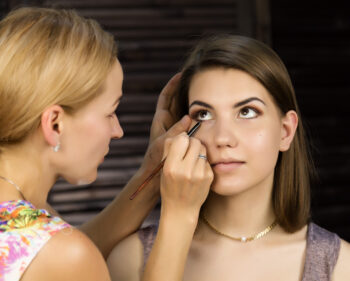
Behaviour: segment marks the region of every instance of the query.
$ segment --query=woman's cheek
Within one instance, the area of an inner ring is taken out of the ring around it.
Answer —
[[[269,154],[274,151],[278,148],[276,141],[267,130],[259,129],[261,130],[254,130],[246,131],[245,134],[247,142],[246,143],[250,146],[252,151],[256,154],[262,155],[267,154]]]
[[[200,140],[202,144],[208,148],[209,144],[209,140],[213,139],[212,138],[213,132],[213,128],[214,122],[213,120],[209,120],[207,121],[202,121],[200,127],[196,132],[194,135],[194,137]],[[191,124],[191,129],[195,123],[196,125],[196,122],[193,122],[193,124]]]

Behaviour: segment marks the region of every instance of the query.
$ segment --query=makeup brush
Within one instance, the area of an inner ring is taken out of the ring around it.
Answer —
[[[140,191],[145,187],[162,168],[166,159],[165,157],[152,172],[145,180],[137,189],[129,198],[131,200],[133,200]],[[197,130],[199,127],[201,123],[201,121],[199,121],[191,128],[187,134],[189,136],[193,135]]]

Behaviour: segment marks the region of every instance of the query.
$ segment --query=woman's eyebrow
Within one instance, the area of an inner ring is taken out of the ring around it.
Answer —
[[[258,101],[262,103],[262,104],[266,106],[265,102],[259,98],[257,97],[252,97],[248,98],[242,101],[238,102],[235,105],[234,103],[234,108],[240,107],[252,101]]]
[[[210,109],[212,109],[214,108],[210,105],[206,103],[201,101],[196,100],[194,101],[189,105],[189,109],[194,105],[198,105],[206,107]]]
[[[235,103],[233,107],[235,108],[240,107],[252,101],[258,101],[265,105],[266,105],[264,101],[257,97],[251,97],[242,101]],[[189,109],[194,105],[198,105],[203,106],[210,109],[213,109],[213,105],[212,107],[211,105],[201,101],[195,100],[189,105]]]

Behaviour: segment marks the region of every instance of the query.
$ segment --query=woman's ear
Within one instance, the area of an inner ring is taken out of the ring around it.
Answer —
[[[57,148],[55,147],[59,147],[60,141],[59,139],[63,129],[63,119],[64,111],[62,107],[58,105],[52,105],[44,110],[41,117],[41,127],[45,141],[51,146]]]
[[[282,124],[281,131],[282,129],[281,136],[280,147],[280,151],[286,151],[290,148],[290,144],[292,143],[298,124],[298,117],[297,113],[293,110],[289,110],[282,119]]]

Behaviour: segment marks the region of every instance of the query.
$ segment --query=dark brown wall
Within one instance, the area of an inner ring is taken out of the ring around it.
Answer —
[[[273,47],[286,63],[295,86],[297,96],[303,116],[311,133],[315,161],[319,174],[319,181],[313,184],[313,219],[321,225],[336,232],[341,236],[350,241],[350,135],[349,131],[350,113],[349,107],[350,85],[349,73],[350,61],[350,22],[349,11],[345,1],[314,1],[272,0],[271,5],[271,34]]]

